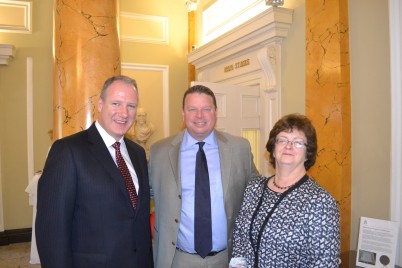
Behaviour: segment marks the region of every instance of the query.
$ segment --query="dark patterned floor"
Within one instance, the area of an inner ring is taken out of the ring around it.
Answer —
[[[29,264],[30,258],[30,243],[16,243],[5,246],[0,246],[0,267],[3,268],[39,268],[42,267],[38,264]]]

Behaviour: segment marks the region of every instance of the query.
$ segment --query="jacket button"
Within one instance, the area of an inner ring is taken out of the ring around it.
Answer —
[[[176,245],[175,242],[172,241],[172,245],[175,246]]]
[[[177,223],[178,223],[178,219],[173,220]]]
[[[182,199],[182,196],[180,195],[177,196],[179,197],[177,198]]]

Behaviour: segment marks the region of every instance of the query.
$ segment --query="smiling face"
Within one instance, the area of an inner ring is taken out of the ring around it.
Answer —
[[[204,140],[214,129],[217,119],[217,112],[212,97],[206,94],[201,93],[191,93],[186,96],[184,102],[182,114],[183,120],[190,135],[197,140],[200,141]]]
[[[303,132],[296,129],[294,129],[290,132],[281,131],[276,137],[276,140],[280,139],[281,140],[287,140],[290,142],[281,142],[283,143],[277,142],[275,145],[274,153],[275,161],[276,168],[289,167],[294,169],[301,168],[305,170],[304,163],[307,159],[306,154],[306,146],[300,147],[295,147],[292,142],[299,142],[303,144],[307,144],[307,140],[305,135]]]
[[[103,98],[99,98],[98,103],[98,109],[99,115],[98,122],[106,131],[110,135],[117,141],[120,140],[133,124],[135,119],[138,101],[138,91],[130,85],[121,81],[114,81],[109,87],[105,93]]]

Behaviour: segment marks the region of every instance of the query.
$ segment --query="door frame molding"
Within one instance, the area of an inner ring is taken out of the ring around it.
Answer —
[[[391,87],[391,167],[390,198],[390,206],[391,220],[402,223],[402,168],[401,164],[402,160],[402,75],[401,77],[402,69],[402,26],[402,2],[399,0],[389,0],[390,41]],[[400,249],[397,248],[396,253],[396,264],[400,266],[402,265],[402,254],[400,253]],[[402,247],[402,225],[400,225],[399,234],[399,248]]]

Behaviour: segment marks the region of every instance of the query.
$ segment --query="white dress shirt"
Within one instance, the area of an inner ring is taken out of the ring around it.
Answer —
[[[139,187],[138,178],[135,171],[132,163],[130,158],[128,154],[127,148],[124,141],[124,137],[123,137],[117,142],[120,142],[120,150],[123,158],[128,168],[134,184],[138,196],[139,193]],[[115,154],[115,150],[112,145],[116,142],[116,140],[106,132],[102,126],[96,120],[95,125],[111,155],[117,167],[117,163]]]

